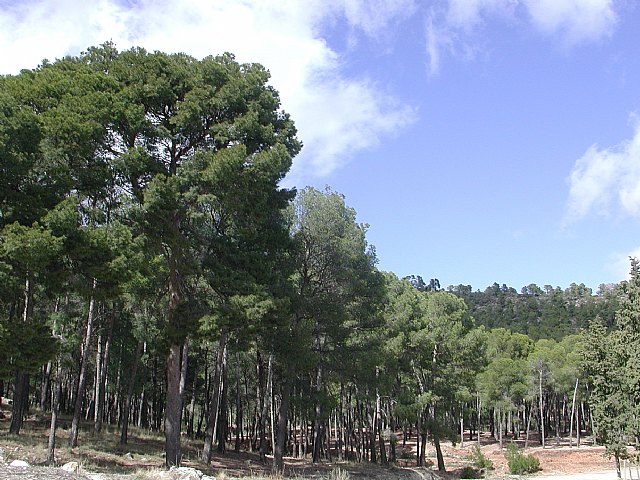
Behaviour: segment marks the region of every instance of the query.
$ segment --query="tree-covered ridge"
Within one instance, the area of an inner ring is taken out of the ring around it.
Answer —
[[[618,307],[618,296],[615,290],[615,285],[601,285],[597,294],[583,284],[572,284],[564,289],[547,285],[542,288],[534,284],[523,287],[519,293],[515,288],[495,283],[482,291],[472,291],[472,287],[468,285],[449,286],[446,290],[464,299],[477,323],[488,328],[507,328],[515,332],[523,333],[535,340],[543,338],[552,338],[559,341],[565,336],[576,333],[588,326],[590,321],[597,317],[610,327],[615,323],[615,313]]]

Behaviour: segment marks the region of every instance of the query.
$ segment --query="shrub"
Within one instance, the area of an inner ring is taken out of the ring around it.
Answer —
[[[477,444],[473,448],[470,455],[470,459],[476,469],[483,470],[490,470],[494,468],[493,463],[481,450]]]
[[[505,455],[507,459],[509,470],[511,474],[520,475],[528,473],[533,473],[539,470],[540,463],[538,458],[537,458],[532,455],[524,455],[519,451],[517,446],[514,442],[507,446],[507,451]]]
[[[465,466],[460,475],[461,480],[462,479],[474,479],[481,478],[480,472],[474,468],[470,466]]]

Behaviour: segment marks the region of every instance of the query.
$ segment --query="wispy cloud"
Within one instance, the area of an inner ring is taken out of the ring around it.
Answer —
[[[473,47],[480,39],[483,28],[491,21],[502,21],[519,28],[532,28],[548,37],[562,48],[572,48],[580,44],[594,42],[611,35],[617,22],[617,18],[613,0],[443,0],[437,3],[431,9],[427,31],[427,50],[432,75],[439,71],[444,51],[456,56],[462,52],[466,58],[477,49]]]
[[[612,0],[525,0],[529,15],[534,26],[543,32],[551,35],[558,36],[565,45],[572,46],[578,43],[596,41],[611,34],[615,26],[617,19]]]
[[[640,120],[635,116],[631,116],[634,124],[634,134],[632,138],[610,148],[601,149],[596,145],[591,146],[582,157],[576,161],[569,178],[570,189],[566,212],[565,223],[571,223],[591,214],[608,216],[614,214],[636,216],[640,216]]]
[[[628,280],[630,277],[630,257],[640,259],[640,246],[626,253],[615,253],[610,256],[604,268],[616,281]]]
[[[33,0],[0,10],[0,73],[16,73],[21,68],[33,68],[44,58],[51,60],[70,54],[77,54],[88,46],[111,40],[121,49],[137,46],[170,52],[181,51],[199,57],[228,51],[234,53],[240,62],[262,62],[272,73],[272,83],[280,92],[283,105],[295,121],[305,147],[296,161],[288,182],[296,183],[330,173],[347,161],[352,153],[376,145],[384,136],[393,134],[415,119],[415,112],[409,106],[400,104],[367,77],[347,77],[341,69],[341,53],[332,49],[321,32],[325,23],[340,19],[357,33],[372,37],[381,36],[395,23],[415,12],[414,0],[373,1],[359,0],[323,0],[266,2],[259,0],[225,0],[202,2],[195,0],[139,0],[132,2],[101,0],[94,2],[79,2],[72,0]]]

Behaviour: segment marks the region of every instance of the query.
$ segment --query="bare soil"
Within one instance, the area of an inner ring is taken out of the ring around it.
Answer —
[[[58,465],[73,461],[79,462],[83,471],[109,474],[114,476],[136,474],[139,478],[140,472],[162,469],[164,464],[163,456],[164,438],[132,427],[129,444],[123,446],[118,445],[119,436],[117,430],[107,426],[103,432],[97,435],[91,433],[91,425],[87,424],[80,434],[79,447],[72,449],[67,446],[69,420],[63,418],[57,433],[56,461]],[[435,451],[431,445],[427,456],[431,467],[420,469],[415,468],[415,442],[408,442],[403,449],[401,441],[398,447],[399,462],[393,467],[383,467],[378,465],[324,461],[315,465],[308,459],[286,458],[286,476],[309,478],[325,476],[333,469],[338,468],[348,471],[353,478],[360,479],[370,478],[379,480],[390,478],[421,480],[437,478],[448,480],[459,478],[464,467],[471,465],[470,455],[477,442],[465,440],[464,445],[443,442],[442,446],[447,473],[442,474],[433,466],[436,462]],[[594,446],[591,438],[582,438],[580,447],[571,446],[565,437],[558,444],[555,438],[548,438],[546,448],[539,446],[537,437],[531,436],[527,452],[540,459],[541,475],[583,474],[616,470],[614,460],[604,457],[604,447]],[[215,454],[211,466],[204,465],[199,458],[203,441],[183,438],[183,465],[196,468],[211,476],[226,477],[267,476],[271,474],[271,458],[262,463],[258,454],[250,452]],[[45,463],[49,420],[46,416],[32,415],[25,423],[19,436],[7,434],[10,419],[6,408],[4,418],[0,418],[0,447],[4,452],[4,462],[8,463],[15,459],[25,460],[32,466],[41,466]],[[491,478],[508,476],[507,462],[496,440],[486,434],[481,437],[481,451],[494,463],[494,470],[486,473]],[[50,478],[52,475],[39,474],[35,468],[29,475],[23,472],[18,476],[24,480],[32,478]],[[13,472],[4,465],[0,470],[0,480],[14,477]],[[55,473],[56,477],[65,479],[74,477]],[[515,441],[520,447],[524,447],[524,438]],[[512,440],[504,439],[504,447]]]

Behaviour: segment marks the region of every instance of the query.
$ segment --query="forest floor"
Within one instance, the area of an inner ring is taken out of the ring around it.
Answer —
[[[70,449],[67,444],[70,420],[63,418],[57,431],[56,461],[59,466],[69,462],[78,462],[81,472],[92,472],[94,479],[106,479],[165,480],[162,475],[164,462],[163,454],[164,438],[156,434],[150,434],[132,427],[128,445],[120,446],[118,430],[106,424],[101,434],[91,434],[90,423],[80,432],[78,448]],[[386,468],[376,465],[351,462],[323,461],[315,465],[308,459],[286,458],[286,476],[298,478],[326,478],[338,468],[349,473],[352,479],[369,479],[380,480],[391,478],[414,480],[451,480],[460,478],[463,468],[471,465],[470,455],[476,443],[465,440],[464,445],[443,442],[442,446],[447,473],[441,475],[433,465],[436,461],[434,449],[430,445],[427,455],[431,467],[416,469],[415,464],[415,443],[409,442],[403,447],[400,441],[397,448],[399,459],[395,467]],[[50,469],[37,468],[45,463],[50,418],[36,414],[27,419],[19,436],[9,434],[9,412],[5,409],[4,418],[0,418],[0,448],[3,453],[5,466],[0,466],[0,480],[19,477],[23,480],[57,477],[59,479],[88,478],[81,475],[74,476],[58,469],[53,475]],[[567,438],[556,441],[555,437],[547,439],[546,449],[539,446],[537,437],[532,435],[527,453],[536,456],[540,461],[541,470],[536,476],[552,476],[557,480],[566,480],[560,476],[570,475],[571,479],[592,480],[615,480],[615,462],[605,457],[603,447],[593,446],[591,438],[582,438],[580,447],[570,447]],[[270,477],[270,457],[264,464],[256,453],[230,451],[223,454],[215,453],[210,467],[203,464],[199,458],[203,441],[183,438],[183,465],[197,469],[219,480],[242,477],[261,478]],[[494,469],[486,473],[490,479],[509,477],[506,459],[497,442],[486,434],[481,439],[481,451],[494,463]],[[13,460],[24,460],[34,467],[29,473],[6,467]],[[519,446],[524,446],[524,438],[516,440]],[[505,446],[512,439],[505,439]]]

